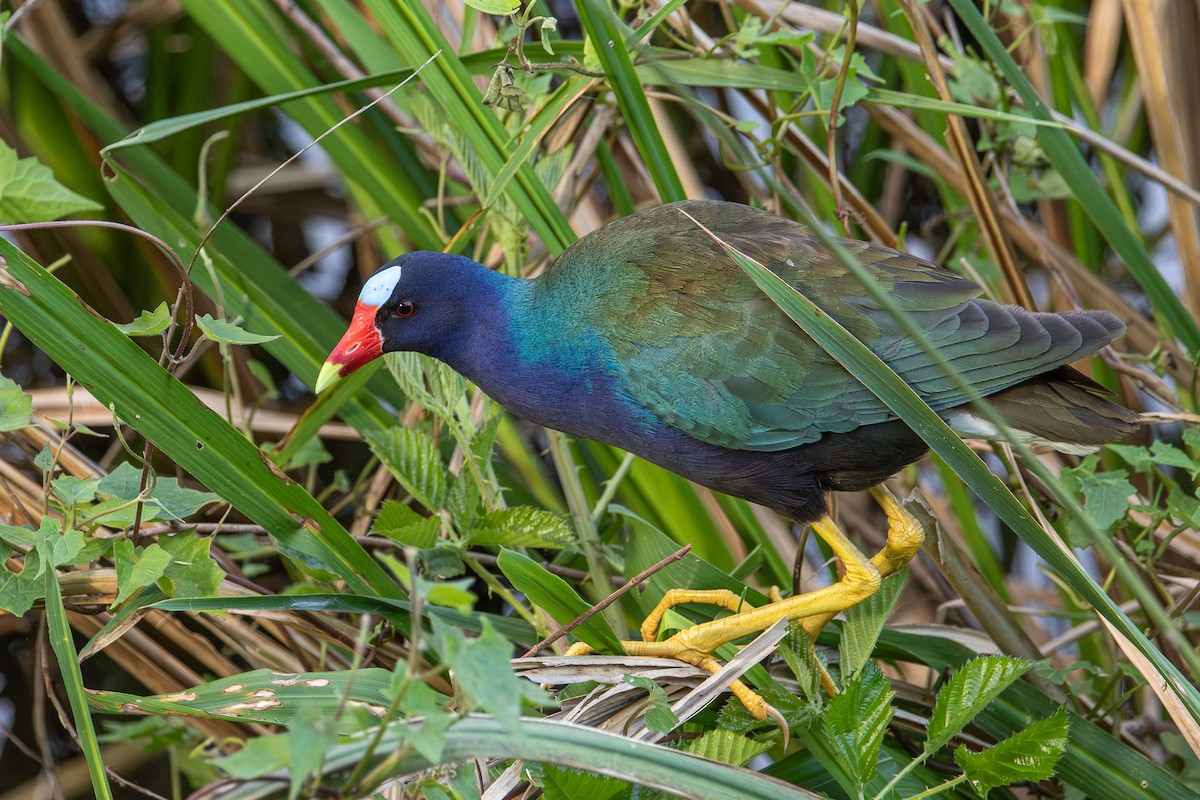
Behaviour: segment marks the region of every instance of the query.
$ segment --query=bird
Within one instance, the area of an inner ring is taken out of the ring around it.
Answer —
[[[679,658],[714,673],[720,666],[711,653],[717,646],[768,628],[786,616],[814,634],[827,620],[878,590],[881,578],[901,568],[920,548],[925,530],[880,483],[927,453],[926,442],[784,313],[736,263],[727,247],[769,268],[866,344],[962,437],[998,438],[1002,433],[805,225],[758,208],[726,201],[687,200],[633,212],[581,238],[535,279],[509,277],[457,254],[410,251],[382,266],[362,286],[348,329],[318,373],[317,393],[385,352],[414,351],[443,361],[515,415],[548,428],[622,448],[703,486],[768,507],[796,524],[809,524],[841,560],[844,574],[836,584],[753,608],[729,590],[670,590],[642,625],[642,641],[621,642],[629,654]],[[980,286],[944,267],[884,246],[843,238],[838,242],[889,293],[953,369],[992,405],[1016,440],[1080,455],[1137,430],[1140,415],[1108,398],[1106,389],[1070,366],[1122,336],[1126,325],[1106,310],[1038,312],[981,298]],[[886,545],[869,560],[829,517],[827,492],[871,490],[890,521]],[[716,604],[734,613],[655,641],[664,611],[684,601]],[[773,710],[749,688],[737,681],[729,688],[760,719]]]

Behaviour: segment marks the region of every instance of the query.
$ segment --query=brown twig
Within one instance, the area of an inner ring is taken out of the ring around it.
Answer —
[[[680,549],[639,573],[587,611],[568,624],[553,631],[548,636],[525,652],[522,657],[531,657],[541,650],[564,636],[572,630],[594,615],[602,611],[635,586],[641,583],[658,571],[670,564],[683,558],[692,548],[689,544]]]

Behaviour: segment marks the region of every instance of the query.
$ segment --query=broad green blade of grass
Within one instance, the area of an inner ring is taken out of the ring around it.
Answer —
[[[400,56],[412,64],[420,63],[438,51],[442,53],[423,73],[422,78],[431,96],[436,98],[451,123],[466,140],[490,176],[499,175],[510,158],[509,136],[493,110],[482,104],[482,98],[469,73],[442,35],[424,7],[414,0],[367,0],[368,7]],[[575,235],[547,189],[538,179],[529,164],[521,164],[506,192],[550,252],[558,254],[575,240]]]
[[[1166,281],[1151,258],[1145,246],[1132,231],[1117,207],[1067,134],[1057,127],[1039,127],[1037,136],[1048,156],[1088,215],[1122,259],[1149,299],[1154,310],[1185,347],[1193,359],[1200,357],[1200,325]],[[950,4],[971,33],[1017,92],[1032,115],[1041,121],[1053,121],[1052,113],[1006,48],[970,0],[950,0]]]
[[[529,557],[510,549],[502,549],[498,561],[498,566],[515,589],[521,592],[535,605],[543,609],[561,625],[567,625],[588,611],[591,606],[566,581],[550,572]],[[573,629],[572,634],[600,652],[624,653],[619,638],[608,624],[603,614],[595,614]]]
[[[640,79],[634,67],[630,51],[625,46],[613,46],[624,42],[627,31],[603,0],[584,0],[576,6],[595,55],[602,66],[607,80],[615,94],[623,116],[663,203],[685,199],[686,195],[656,121],[653,116]]]
[[[277,476],[254,444],[207,407],[127,337],[85,307],[70,289],[7,241],[0,241],[0,254],[6,261],[6,288],[0,288],[0,313],[62,368],[72,375],[115,415],[150,440],[172,460],[269,532],[282,546],[322,563],[356,592],[391,597],[403,596],[395,582],[301,485]]]
[[[45,610],[48,629],[47,635],[61,674],[62,685],[67,695],[72,713],[77,741],[84,755],[96,800],[113,798],[89,705],[72,633],[58,580],[58,572],[54,565],[43,562],[45,585]],[[51,531],[48,536],[58,537],[58,531]],[[0,294],[5,294],[7,290],[0,289]]]
[[[726,245],[727,252],[796,323],[892,409],[906,423],[913,428],[1022,539],[1034,549],[1061,578],[1136,646],[1161,674],[1164,684],[1178,697],[1195,720],[1200,720],[1200,693],[1152,643],[1079,564],[1064,553],[986,466],[913,391],[909,386],[863,344],[817,306],[761,264],[757,264]],[[838,258],[855,270],[852,257],[843,251]],[[1089,519],[1082,509],[1072,509],[1085,525]],[[824,243],[836,250],[842,249],[832,240]],[[1065,496],[1059,499],[1075,506],[1073,499]],[[1057,482],[1047,475],[1051,487]],[[888,308],[896,314],[900,309]]]

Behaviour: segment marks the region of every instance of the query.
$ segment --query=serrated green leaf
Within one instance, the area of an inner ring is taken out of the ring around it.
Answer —
[[[824,719],[824,730],[830,745],[857,784],[865,784],[875,775],[878,756],[887,727],[894,713],[891,703],[894,694],[887,679],[871,662],[849,682],[842,692],[830,699]]]
[[[32,425],[32,400],[31,396],[23,392],[15,382],[6,377],[0,375],[0,432],[19,430]]]
[[[367,439],[372,451],[393,474],[407,492],[423,506],[432,511],[442,508],[446,496],[447,486],[445,468],[432,438],[424,432],[404,427],[394,427],[384,431],[368,433]]]
[[[932,755],[947,743],[1004,690],[1033,666],[1032,662],[1004,656],[987,656],[974,659],[961,666],[939,690],[928,722],[925,752]]]
[[[853,677],[870,658],[876,642],[895,603],[907,580],[907,570],[905,569],[884,579],[879,590],[846,611],[840,644],[842,676],[846,679]]]
[[[569,624],[588,610],[590,606],[574,589],[561,578],[551,573],[528,557],[511,550],[502,549],[497,561],[499,568],[516,589],[524,593],[532,603],[548,613],[561,625]],[[595,614],[572,630],[576,636],[600,652],[623,653],[623,647],[602,614]]]
[[[1050,717],[1038,721],[992,747],[978,752],[971,752],[962,744],[955,752],[955,761],[963,770],[972,788],[982,797],[994,788],[1019,782],[1043,780],[1053,776],[1055,766],[1066,750],[1070,725],[1065,708],[1061,708]]]
[[[103,206],[70,190],[58,182],[50,169],[33,157],[19,158],[17,152],[6,143],[0,140],[0,223],[41,222],[54,220],[66,215],[84,211],[102,210]]]
[[[164,300],[152,311],[142,311],[139,316],[129,323],[113,323],[116,328],[127,336],[148,336],[161,334],[170,324],[172,316],[168,305]]]
[[[509,547],[520,547],[524,546],[560,549],[569,545],[573,539],[572,529],[560,515],[537,508],[521,506],[489,512],[484,515],[469,532],[468,539],[472,545],[501,545]]]
[[[620,779],[547,763],[542,766],[542,783],[546,800],[608,800],[629,787],[629,783]]]
[[[476,519],[482,508],[482,499],[479,484],[473,475],[467,470],[463,470],[458,476],[448,475],[449,487],[444,504],[445,508],[458,530],[466,530],[475,524]]]
[[[218,342],[227,344],[244,345],[259,344],[279,339],[281,335],[269,335],[252,333],[227,320],[217,320],[208,314],[195,316],[196,324],[208,338]]]
[[[648,691],[651,706],[645,713],[645,724],[648,729],[662,733],[668,733],[680,724],[680,721],[670,706],[669,700],[664,690],[653,680],[645,676],[629,675],[623,675],[622,680],[629,684]]]
[[[717,728],[706,732],[701,736],[685,743],[683,747],[684,751],[707,759],[737,766],[743,766],[756,756],[771,748],[771,743],[757,741],[734,731]]]
[[[380,535],[422,550],[432,548],[437,540],[440,529],[440,520],[436,517],[424,517],[399,501],[389,500],[383,503],[370,531],[374,535]]]
[[[788,635],[778,649],[799,683],[799,694],[807,700],[820,702],[824,696],[820,688],[821,674],[821,666],[812,641],[798,623],[792,621],[789,625]]]

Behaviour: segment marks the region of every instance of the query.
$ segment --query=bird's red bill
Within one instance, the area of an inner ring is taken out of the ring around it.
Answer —
[[[382,354],[382,337],[375,323],[378,307],[359,302],[356,306],[349,328],[327,359],[325,372],[331,367],[336,367],[337,377],[344,377]]]

